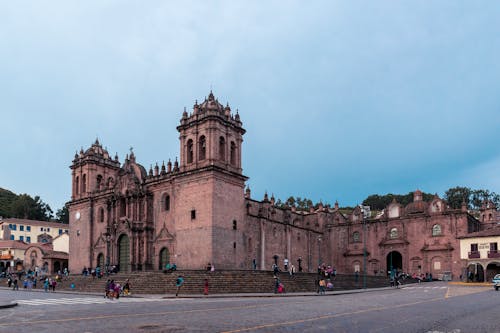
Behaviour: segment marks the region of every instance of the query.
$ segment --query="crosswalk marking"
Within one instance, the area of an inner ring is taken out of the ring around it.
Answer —
[[[404,289],[445,289],[448,287],[446,286],[437,286],[433,287],[417,286],[411,286],[409,287],[404,287]]]
[[[30,305],[34,306],[47,305],[57,305],[80,304],[112,304],[140,302],[147,302],[170,301],[176,299],[150,298],[130,298],[108,299],[103,297],[101,298],[92,298],[86,297],[84,298],[63,298],[41,299],[32,299],[18,300],[17,303],[21,305]]]

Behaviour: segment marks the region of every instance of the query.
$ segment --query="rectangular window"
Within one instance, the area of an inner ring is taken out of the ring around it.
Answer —
[[[191,218],[192,220],[196,219],[196,210],[191,210]]]
[[[10,240],[14,240],[14,235],[11,235],[10,238]]]
[[[478,244],[476,243],[472,244],[471,245],[471,252],[478,252]]]
[[[39,229],[41,230],[39,231],[43,232],[44,231],[43,227]]]
[[[27,226],[27,228],[26,228],[28,232],[31,232],[31,226]]]
[[[63,231],[67,234],[68,232],[68,230]]]
[[[495,243],[490,243],[490,251],[495,252],[497,252],[498,248],[497,242],[493,242]]]
[[[24,226],[22,225],[21,224],[19,230],[22,231],[24,231]]]
[[[24,236],[19,236],[19,240],[22,241],[24,241]]]
[[[47,232],[50,232],[50,228],[47,228]]]
[[[60,236],[63,232],[63,230],[61,229],[59,229],[58,233]]]
[[[16,224],[12,224],[12,226],[11,230],[15,230],[13,231],[17,230],[17,225]]]
[[[26,242],[29,243],[31,242],[31,237],[29,236],[26,237]]]

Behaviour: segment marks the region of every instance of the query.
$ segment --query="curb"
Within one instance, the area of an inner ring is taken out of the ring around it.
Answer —
[[[10,308],[14,307],[18,305],[18,303],[14,301],[12,301],[9,303],[0,304],[0,309],[9,308]]]

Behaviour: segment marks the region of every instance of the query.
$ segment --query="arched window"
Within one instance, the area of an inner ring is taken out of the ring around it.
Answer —
[[[233,230],[237,230],[237,221],[235,220],[233,220]]]
[[[193,161],[193,140],[189,139],[187,143],[187,163],[192,163]]]
[[[101,223],[104,222],[104,209],[101,207],[99,210],[99,220]]]
[[[107,182],[107,186],[108,188],[112,188],[114,185],[114,181],[112,177],[109,177]]]
[[[85,173],[82,177],[82,193],[86,193],[86,184],[87,186],[86,179],[86,175]]]
[[[358,233],[357,231],[353,233],[353,242],[360,242],[360,236],[359,231]]]
[[[230,145],[230,163],[231,165],[235,165],[236,163],[236,146],[234,142],[232,141]]]
[[[101,189],[102,183],[102,179],[103,179],[102,175],[98,175],[96,178],[96,189],[99,190]]]
[[[398,238],[398,232],[397,228],[392,228],[390,231],[390,237],[391,239]]]
[[[226,145],[224,137],[220,137],[219,140],[219,159],[223,161],[225,161],[225,155]]]
[[[75,194],[78,195],[79,193],[79,178],[77,175],[75,182]]]
[[[199,140],[199,159],[200,161],[205,159],[206,157],[206,140],[205,136],[201,136]]]
[[[170,209],[170,197],[167,193],[167,195],[165,195],[164,200],[164,209],[165,211],[169,211]]]
[[[432,228],[432,236],[437,236],[441,235],[441,226],[437,224],[435,224]]]

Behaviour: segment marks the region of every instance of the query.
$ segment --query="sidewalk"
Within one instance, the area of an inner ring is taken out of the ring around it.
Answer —
[[[182,291],[176,298],[175,294],[135,294],[128,296],[121,296],[123,297],[146,298],[160,298],[164,299],[185,298],[191,299],[196,298],[202,299],[205,298],[222,298],[245,297],[294,297],[315,296],[319,297],[349,294],[395,289],[392,287],[381,287],[383,288],[378,288],[356,289],[348,290],[326,291],[325,295],[320,295],[315,292],[295,292],[278,294],[270,293],[243,293],[221,294],[211,294],[207,295],[199,294],[182,294]],[[81,292],[65,290],[59,290],[54,293],[61,294],[86,295],[91,296],[98,296],[102,297],[104,293],[88,292]],[[0,299],[0,309],[5,308],[9,308],[17,306],[17,301],[9,299],[7,300]],[[44,293],[44,289],[34,289],[29,292],[37,292]],[[0,290],[11,290],[10,288],[0,287]],[[21,293],[26,292],[21,289],[17,292]]]

